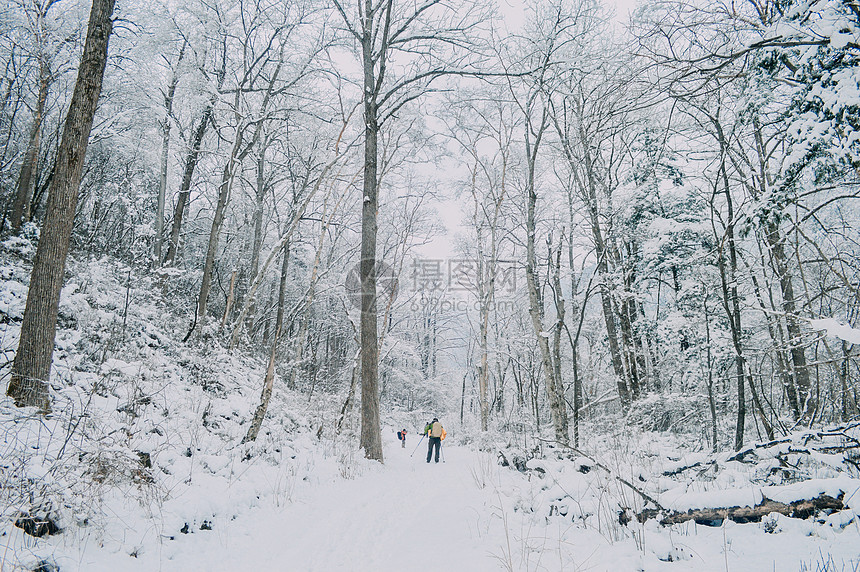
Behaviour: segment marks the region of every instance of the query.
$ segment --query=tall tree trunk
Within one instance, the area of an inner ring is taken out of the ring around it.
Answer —
[[[164,234],[164,221],[169,158],[169,148],[173,102],[179,77],[178,68],[183,59],[187,44],[187,39],[185,39],[181,48],[166,91],[164,97],[165,116],[162,126],[162,143],[157,202],[155,221],[155,235],[153,255],[153,264],[156,268],[161,265]]]
[[[608,254],[600,225],[597,207],[597,197],[592,187],[587,200],[598,271],[601,306],[610,352],[610,358],[616,378],[618,391],[623,407],[629,407],[631,400],[631,393],[629,387],[615,320],[615,313],[613,308],[611,287],[609,283],[609,275]]]
[[[527,167],[526,197],[527,205],[526,234],[527,240],[526,273],[529,302],[529,313],[541,356],[546,388],[556,440],[561,446],[569,446],[568,417],[560,380],[556,378],[556,369],[553,362],[548,340],[549,332],[544,332],[543,317],[543,302],[540,293],[537,275],[537,265],[535,244],[536,220],[535,210],[537,199],[535,187],[535,175],[536,159],[546,118],[537,133],[532,147],[527,129],[525,140]]]
[[[772,219],[767,220],[765,231],[773,265],[777,275],[781,292],[788,336],[789,350],[792,363],[792,371],[797,391],[798,404],[807,422],[811,423],[817,408],[815,397],[811,393],[811,382],[798,319],[792,277],[784,247],[785,240],[780,231],[778,222]],[[759,183],[762,196],[768,196],[770,183],[767,166],[767,153],[758,120],[754,121],[756,145],[759,158]]]
[[[254,232],[252,242],[252,247],[250,267],[250,277],[256,277],[259,267],[259,260],[262,247],[263,237],[263,225],[264,203],[266,193],[268,188],[266,184],[265,174],[266,158],[266,151],[269,144],[269,139],[267,135],[263,134],[260,139],[260,145],[256,168],[256,183],[254,209],[252,221]]]
[[[315,298],[316,286],[320,277],[319,271],[328,229],[332,219],[325,220],[328,209],[328,198],[327,196],[321,217],[323,221],[313,264],[308,288],[300,310],[303,314],[298,333],[293,336],[297,341],[298,345],[294,352],[293,361],[288,380],[288,386],[292,389],[296,388],[297,367],[301,367],[309,340],[311,344],[311,352],[315,353],[315,343],[308,334],[311,327],[310,321],[312,304]],[[331,217],[333,218],[340,200],[333,210]],[[312,384],[309,399],[312,395],[314,386]]]
[[[706,352],[707,360],[706,364],[707,372],[707,387],[709,407],[711,415],[711,425],[712,431],[713,451],[716,452],[718,448],[718,427],[716,407],[713,391],[713,366],[710,327],[710,320],[706,297],[702,300],[705,321],[706,343]]]
[[[636,345],[632,322],[626,297],[630,294],[625,290],[621,292],[621,297],[613,307],[618,317],[620,327],[624,361],[631,397],[634,401],[640,398],[641,394],[641,388],[639,366],[635,349]]]
[[[459,420],[460,418],[460,423],[462,426],[464,419],[465,394],[466,388],[466,383],[468,374],[464,374],[462,383],[461,392],[460,413]]]
[[[781,236],[777,225],[772,223],[768,225],[767,238],[773,263],[777,274],[781,292],[788,336],[789,351],[791,358],[793,378],[797,393],[798,408],[807,422],[811,422],[818,407],[814,396],[811,392],[811,382],[800,327],[798,321],[794,290],[790,271],[784,249],[784,240]]]
[[[256,440],[269,405],[273,389],[274,373],[280,330],[276,329],[275,335],[272,341],[270,356],[264,380],[264,385],[260,402],[256,410],[248,431],[242,441],[244,443]]]
[[[649,352],[647,348],[647,342],[637,325],[640,317],[644,316],[634,294],[634,286],[636,282],[636,260],[638,248],[634,242],[626,241],[623,248],[625,254],[621,266],[624,270],[624,296],[622,313],[624,317],[622,324],[626,323],[631,344],[630,350],[631,360],[635,366],[635,374],[632,384],[638,396],[647,391],[651,383],[651,373],[654,369],[649,360]]]
[[[242,325],[246,319],[249,309],[254,302],[257,291],[263,280],[266,272],[270,265],[281,251],[289,248],[290,240],[293,233],[297,228],[308,206],[325,180],[328,173],[340,159],[342,155],[337,155],[331,162],[324,166],[310,191],[302,198],[300,203],[295,205],[295,210],[292,214],[292,218],[288,221],[287,226],[279,241],[266,258],[256,276],[252,279],[245,298],[243,306],[236,321],[236,326],[231,336],[230,349],[235,348],[242,330]],[[341,132],[338,137],[340,141]]]
[[[222,40],[222,60],[216,83],[216,93],[208,102],[201,116],[200,122],[194,132],[186,158],[182,181],[180,187],[174,212],[167,252],[163,262],[166,266],[174,263],[178,255],[178,249],[181,230],[185,212],[190,202],[190,191],[194,173],[200,158],[202,142],[211,120],[217,98],[217,92],[222,87],[226,74],[227,43],[225,36]]]
[[[200,122],[194,132],[186,159],[181,183],[174,211],[167,251],[162,264],[167,265],[174,263],[177,257],[180,235],[185,212],[190,202],[190,190],[194,172],[199,161],[200,152],[202,141],[210,123],[214,107],[214,102],[210,102],[204,110]]]
[[[735,437],[735,450],[739,450],[743,445],[746,409],[746,401],[744,388],[745,378],[745,359],[742,345],[741,334],[742,336],[739,296],[737,291],[736,268],[737,261],[734,240],[734,217],[730,192],[724,166],[722,168],[726,186],[725,193],[729,206],[729,212],[726,233],[729,252],[729,264],[728,276],[725,266],[725,256],[721,251],[718,258],[719,262],[724,308],[728,317],[735,355],[738,409],[737,413]]]
[[[775,356],[777,364],[778,374],[782,381],[783,390],[795,420],[799,420],[802,414],[797,396],[796,388],[790,367],[787,362],[788,358],[783,350],[784,344],[784,336],[779,320],[771,320],[771,312],[774,310],[766,305],[758,279],[753,271],[749,268],[755,294],[764,315],[763,317],[767,325],[768,332],[775,349]]]
[[[561,364],[561,334],[564,327],[565,313],[565,303],[560,275],[561,269],[562,239],[560,239],[556,256],[554,268],[551,269],[552,274],[554,301],[556,312],[556,322],[553,329],[553,340],[552,351],[553,373],[557,402],[555,406],[563,408],[564,435],[568,436],[568,425],[567,406],[564,394],[564,388]],[[552,266],[552,259],[551,244],[548,260]]]
[[[488,337],[490,307],[493,295],[492,286],[486,283],[487,279],[494,271],[494,261],[489,261],[490,268],[487,272],[484,265],[485,255],[483,249],[484,238],[483,233],[484,223],[481,212],[481,205],[477,195],[476,182],[478,167],[477,161],[471,173],[471,189],[474,203],[473,222],[476,232],[477,275],[476,280],[477,296],[479,303],[479,342],[478,347],[480,354],[478,373],[479,404],[481,421],[481,430],[485,433],[488,429],[489,408],[488,395],[489,362],[488,355]]]
[[[443,60],[437,58],[448,45],[467,45],[466,32],[471,26],[447,28],[447,23],[441,25],[439,36],[434,32],[440,19],[446,22],[444,12],[459,18],[458,6],[437,2],[419,3],[397,2],[393,0],[358,0],[355,4],[357,17],[351,21],[340,0],[332,0],[347,29],[354,37],[361,50],[360,59],[363,75],[362,95],[364,127],[364,147],[361,256],[359,271],[361,286],[361,314],[360,318],[362,405],[360,444],[367,458],[383,462],[383,456],[380,426],[379,361],[376,288],[378,267],[377,260],[377,218],[379,175],[379,135],[382,121],[395,118],[395,114],[403,105],[418,98],[427,88],[427,84],[449,72]],[[388,78],[386,67],[396,52],[411,52],[415,41],[425,44],[420,50],[436,53],[429,69],[414,61],[419,70],[409,69],[402,75]],[[434,21],[428,17],[432,12]]]
[[[282,263],[280,273],[276,320],[276,329],[281,327],[284,321],[286,300],[286,288],[288,276],[290,252],[290,243],[289,240],[284,244]]]
[[[489,317],[490,309],[486,299],[482,296],[479,310],[480,316],[479,334],[480,338],[479,343],[480,353],[479,376],[479,400],[481,419],[481,430],[485,432],[488,430],[489,407],[488,396],[489,362],[488,337]],[[479,272],[483,271],[479,262]]]
[[[234,269],[231,274],[230,284],[229,286],[228,295],[223,316],[221,322],[221,328],[223,329],[231,312],[235,296],[235,290],[237,274],[237,270]]]
[[[278,300],[275,328],[275,335],[272,341],[269,361],[260,403],[255,413],[252,423],[242,443],[255,440],[261,427],[272,393],[274,374],[274,369],[278,345],[284,322],[286,287],[289,263],[289,241],[284,245],[279,285]]]
[[[242,143],[241,125],[237,130],[236,138],[230,155],[222,173],[222,178],[212,224],[211,224],[209,237],[198,299],[195,322],[201,330],[205,325],[208,300],[221,228],[224,220],[237,164],[241,159],[237,156]]]
[[[237,168],[260,138],[265,123],[263,119],[267,111],[269,102],[282,67],[282,60],[279,59],[268,85],[267,90],[260,105],[259,116],[250,141],[244,145],[244,137],[245,131],[249,126],[248,120],[239,115],[241,89],[237,90],[234,103],[236,126],[234,143],[229,157],[224,169],[217,202],[209,237],[197,309],[197,319],[194,323],[199,323],[201,328],[205,324],[208,299],[221,228],[226,214],[226,210]]]
[[[35,406],[46,412],[50,407],[48,388],[60,294],[77,203],[80,181],[89,137],[102,85],[112,27],[112,16],[115,0],[94,0],[91,9],[86,40],[75,86],[65,124],[56,162],[55,171],[49,194],[45,219],[32,271],[18,348],[12,368],[12,374],[7,393],[18,406]]]
[[[340,434],[344,423],[352,407],[354,400],[355,392],[359,377],[358,373],[360,368],[360,361],[359,350],[355,355],[353,359],[353,366],[351,369],[351,379],[347,397],[342,407],[336,426],[336,433]]]
[[[568,213],[570,228],[568,238],[568,263],[570,270],[570,287],[569,294],[572,313],[580,315],[575,336],[570,338],[573,382],[573,429],[574,447],[579,447],[579,423],[582,404],[582,382],[580,376],[578,364],[578,343],[585,316],[585,312],[580,309],[577,299],[578,282],[575,271],[574,241],[575,215],[573,194],[569,188],[567,193],[568,203]],[[583,309],[587,302],[588,287],[585,294],[586,300],[582,303]]]
[[[13,232],[19,232],[23,223],[31,219],[30,208],[38,166],[39,150],[44,112],[51,80],[51,73],[44,55],[40,53],[39,60],[39,89],[30,137],[20,171],[10,218],[10,222]]]
[[[725,240],[728,250],[729,267],[727,272],[725,265],[725,257],[722,249],[718,256],[718,265],[720,273],[724,307],[729,322],[733,345],[736,355],[738,410],[735,437],[735,449],[739,450],[743,445],[746,412],[745,381],[748,383],[753,397],[753,403],[769,438],[773,440],[773,429],[767,418],[760,401],[751,375],[748,371],[742,344],[742,331],[740,300],[737,284],[738,270],[738,261],[734,230],[735,219],[731,190],[725,163],[727,149],[727,145],[719,119],[712,118],[723,155],[718,176],[721,176],[727,208],[727,219],[725,233]]]
[[[252,217],[252,224],[254,232],[252,240],[249,280],[254,280],[259,270],[260,256],[263,242],[263,221],[265,196],[267,189],[265,178],[265,164],[266,150],[270,141],[264,133],[260,140],[260,146],[256,168],[256,183],[254,209]],[[252,300],[247,313],[246,323],[250,332],[256,308],[255,300]]]
[[[376,290],[377,280],[376,261],[378,190],[378,137],[379,131],[377,97],[378,90],[373,49],[374,43],[372,24],[373,4],[371,0],[364,0],[365,23],[361,38],[364,76],[364,112],[365,126],[361,244],[360,276],[361,290],[360,336],[361,344],[361,416],[360,447],[364,449],[366,458],[383,461],[379,407],[378,366],[377,298]]]
[[[553,121],[561,142],[566,159],[586,205],[597,262],[597,273],[599,277],[599,287],[601,306],[613,370],[615,374],[618,393],[623,407],[628,408],[631,402],[631,396],[619,341],[612,301],[612,294],[609,281],[609,251],[601,229],[596,177],[587,135],[581,128],[575,133],[582,148],[583,160],[579,161],[574,154],[574,143],[560,122],[554,109]]]

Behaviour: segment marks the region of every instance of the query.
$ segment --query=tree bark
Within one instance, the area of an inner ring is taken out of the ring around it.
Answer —
[[[194,172],[199,161],[200,151],[203,139],[209,125],[214,107],[214,102],[210,102],[204,110],[191,142],[191,146],[186,157],[185,166],[181,183],[174,211],[167,251],[162,264],[169,265],[175,262],[178,254],[178,248],[182,224],[185,212],[190,202],[190,190]]]
[[[374,9],[371,0],[365,0],[364,5],[365,20],[361,38],[364,78],[364,112],[365,126],[362,215],[360,275],[361,291],[360,334],[361,346],[361,418],[360,447],[364,449],[366,458],[383,461],[380,424],[378,374],[378,350],[376,276],[376,261],[378,190],[378,137],[379,131],[377,97],[377,79],[374,70],[372,15]]]
[[[739,450],[743,445],[746,410],[746,402],[744,386],[745,380],[745,360],[741,337],[741,322],[739,298],[736,279],[737,259],[734,238],[734,215],[730,190],[724,163],[721,167],[721,174],[724,180],[725,194],[728,206],[728,219],[725,231],[725,235],[729,253],[729,268],[726,270],[726,257],[722,247],[718,255],[718,264],[721,281],[723,306],[728,318],[735,356],[737,391],[737,402],[738,406],[735,435],[735,450]]]
[[[811,423],[817,408],[816,400],[811,394],[811,382],[802,337],[798,320],[793,282],[784,247],[785,240],[780,231],[778,222],[771,217],[765,224],[765,235],[770,251],[772,263],[779,282],[788,334],[789,351],[791,358],[794,383],[797,393],[798,409],[807,422]],[[767,165],[767,153],[760,126],[757,120],[753,120],[754,132],[759,162],[759,183],[761,195],[766,197],[769,192],[770,182]]]
[[[232,308],[235,297],[235,289],[237,274],[237,270],[233,270],[231,274],[230,284],[224,313],[221,322],[221,328],[224,328]]]
[[[380,401],[378,371],[379,351],[376,288],[378,267],[377,260],[377,219],[379,176],[379,153],[378,144],[381,125],[386,119],[394,119],[398,110],[421,96],[434,79],[452,73],[438,56],[449,45],[467,46],[470,25],[464,27],[458,8],[435,0],[424,3],[400,3],[393,0],[359,0],[355,3],[357,18],[351,22],[340,0],[331,0],[360,49],[360,59],[363,75],[364,155],[363,176],[361,257],[359,268],[361,287],[361,313],[360,317],[362,421],[360,443],[368,459],[383,461],[379,415]],[[394,52],[414,54],[416,50],[427,55],[434,51],[431,67],[420,65],[423,57],[412,61],[418,69],[407,69],[405,75],[388,74],[387,66]],[[434,14],[432,21],[430,15],[435,7],[447,13],[457,21],[446,28]],[[438,37],[432,29],[439,29]]]
[[[479,302],[479,344],[480,360],[478,366],[478,373],[479,405],[481,421],[481,431],[486,432],[488,428],[489,409],[488,396],[489,361],[488,356],[488,333],[490,306],[493,297],[492,284],[487,284],[486,280],[494,271],[494,259],[489,260],[490,271],[485,273],[485,255],[483,251],[483,234],[484,222],[481,218],[481,205],[477,195],[476,182],[478,166],[476,163],[471,174],[471,190],[474,203],[473,222],[476,232],[477,273],[476,280],[477,297]],[[490,256],[494,258],[495,253],[491,251]]]
[[[537,265],[535,247],[536,217],[535,213],[537,198],[535,187],[535,173],[537,153],[545,126],[546,117],[542,117],[542,123],[535,136],[535,140],[532,147],[527,127],[525,139],[527,167],[526,196],[527,213],[526,222],[527,251],[526,266],[526,274],[529,299],[529,313],[541,355],[546,388],[556,440],[561,446],[569,446],[569,434],[567,410],[560,379],[556,378],[557,370],[553,363],[548,337],[550,332],[544,332],[543,317],[543,303],[537,279]]]
[[[201,116],[200,122],[194,132],[186,159],[181,183],[174,212],[167,252],[164,258],[163,264],[168,265],[174,263],[178,255],[178,249],[181,230],[185,212],[190,202],[190,191],[194,173],[200,158],[202,142],[211,120],[217,98],[217,92],[222,87],[226,74],[226,55],[227,47],[226,38],[223,38],[221,67],[218,73],[216,85],[216,94],[210,99]]]
[[[270,356],[264,381],[264,387],[261,396],[260,403],[257,408],[248,431],[242,441],[244,443],[256,440],[270,402],[273,388],[274,372],[280,329],[278,328],[272,341]]]
[[[627,373],[625,369],[615,321],[615,313],[613,309],[611,286],[608,282],[609,274],[608,253],[600,223],[597,194],[595,188],[595,183],[589,175],[583,186],[587,205],[597,261],[597,269],[600,277],[599,286],[601,304],[610,352],[610,358],[617,381],[617,385],[619,396],[624,407],[629,407],[631,400],[631,395],[627,380]],[[586,169],[590,171],[590,160],[586,159]]]
[[[263,225],[264,203],[266,193],[268,189],[265,177],[266,155],[266,151],[269,144],[269,137],[264,133],[260,139],[260,145],[256,168],[256,190],[253,217],[252,221],[254,232],[253,237],[250,269],[250,277],[256,276],[259,268],[259,260],[262,247],[263,237]]]
[[[698,524],[713,526],[721,526],[726,519],[739,523],[760,522],[763,517],[774,512],[794,518],[805,519],[823,510],[836,511],[843,509],[842,495],[836,498],[822,494],[813,499],[807,499],[784,503],[765,498],[758,504],[752,507],[744,506],[698,509],[692,509],[683,513],[674,512],[667,514],[651,509],[643,511],[636,516],[641,523],[661,515],[660,524],[667,526],[693,520]]]
[[[569,295],[572,313],[579,315],[576,333],[573,337],[568,330],[571,348],[571,367],[573,379],[573,431],[574,447],[579,447],[579,424],[582,405],[582,382],[579,371],[578,352],[578,344],[585,319],[585,309],[587,305],[591,282],[590,280],[585,292],[585,298],[580,306],[577,300],[578,281],[575,273],[574,238],[575,219],[574,204],[574,199],[572,189],[567,189],[568,213],[570,228],[568,238],[568,262],[571,274]]]
[[[290,243],[289,240],[284,244],[282,263],[280,273],[276,319],[276,329],[281,327],[284,322],[286,299],[286,288],[289,268],[290,250]]]
[[[798,322],[794,290],[784,248],[784,241],[776,224],[770,223],[767,230],[767,238],[773,262],[778,278],[783,303],[782,308],[785,314],[786,325],[794,382],[797,393],[798,411],[810,423],[817,408],[815,397],[811,394],[811,382],[800,328]]]
[[[707,388],[709,408],[711,416],[712,442],[713,440],[712,448],[715,453],[718,448],[718,425],[716,407],[713,390],[713,365],[711,341],[710,328],[710,320],[707,302],[707,295],[702,302],[705,323],[706,343],[706,348]]]
[[[239,156],[239,149],[242,144],[242,132],[243,126],[239,125],[237,129],[236,138],[230,155],[222,173],[222,179],[219,188],[219,192],[208,242],[196,312],[195,324],[202,329],[205,325],[208,300],[221,228],[226,214],[226,209],[234,179],[236,166],[242,160]]]
[[[10,221],[13,232],[19,232],[23,223],[31,219],[30,206],[33,194],[38,163],[41,134],[44,112],[51,80],[51,74],[43,53],[39,58],[39,89],[28,146],[24,156],[17,184]]]
[[[552,273],[554,303],[556,311],[556,320],[553,330],[552,358],[553,364],[554,389],[556,393],[556,401],[555,406],[562,408],[563,430],[566,437],[569,433],[568,427],[567,404],[564,394],[564,387],[561,363],[562,358],[561,351],[561,335],[564,327],[565,313],[565,301],[560,277],[561,269],[562,239],[560,239],[555,260],[555,267],[551,269]],[[551,265],[552,263],[551,244],[548,258]]]
[[[744,385],[748,381],[756,408],[769,438],[773,439],[773,429],[767,419],[757,394],[752,377],[747,371],[747,366],[742,344],[743,332],[741,318],[740,298],[738,290],[738,260],[734,228],[735,216],[730,184],[726,167],[727,143],[719,119],[713,116],[711,120],[714,125],[718,142],[722,156],[718,175],[721,179],[726,200],[727,216],[724,241],[728,252],[728,270],[725,264],[725,256],[722,245],[718,257],[718,266],[720,274],[724,308],[729,322],[732,341],[736,356],[737,391],[738,409],[735,436],[735,450],[742,448],[745,428],[746,404]]]
[[[795,420],[799,420],[802,414],[797,396],[796,386],[788,363],[788,358],[781,348],[784,347],[784,333],[778,320],[771,318],[773,309],[766,305],[758,279],[753,271],[749,269],[756,297],[762,310],[770,338],[775,347],[774,355],[776,362],[777,372],[782,381],[783,390]]]
[[[205,324],[208,299],[221,228],[223,224],[237,168],[260,138],[265,123],[263,118],[267,112],[270,99],[282,68],[282,61],[280,58],[273,72],[266,91],[260,106],[259,115],[250,141],[245,145],[244,140],[245,131],[250,125],[249,120],[240,116],[238,110],[241,90],[237,90],[233,107],[236,111],[236,129],[234,143],[228,160],[224,168],[217,203],[212,222],[198,300],[196,323],[202,328]],[[280,53],[281,58],[283,54],[283,48]]]
[[[56,162],[55,171],[48,198],[46,215],[32,271],[18,348],[12,368],[12,374],[7,393],[18,406],[35,406],[46,412],[51,407],[47,383],[50,375],[57,316],[65,266],[76,209],[80,182],[88,141],[104,77],[115,0],[94,0],[91,8],[85,45],[72,98],[66,120]]]
[[[168,171],[169,148],[172,112],[174,98],[179,76],[178,67],[183,59],[187,44],[187,38],[181,48],[166,91],[164,97],[165,116],[162,126],[162,144],[155,224],[155,235],[153,255],[153,264],[156,268],[161,265],[164,234],[164,220]]]
[[[608,282],[609,274],[608,248],[601,228],[596,176],[588,137],[582,128],[575,130],[576,143],[568,132],[570,126],[560,120],[557,110],[553,107],[553,120],[570,170],[574,177],[586,206],[596,258],[602,312],[606,329],[612,367],[615,374],[618,393],[623,407],[628,408],[631,402],[631,395],[627,380],[627,373],[625,369],[615,321],[615,313],[613,308],[611,286]],[[574,148],[575,143],[582,148],[582,161],[578,160]]]

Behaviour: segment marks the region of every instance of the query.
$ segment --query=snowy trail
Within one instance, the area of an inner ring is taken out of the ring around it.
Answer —
[[[474,452],[458,447],[444,446],[445,462],[426,464],[426,439],[410,459],[418,440],[412,439],[404,449],[390,445],[385,451],[385,464],[354,479],[314,488],[278,511],[262,510],[250,522],[247,513],[237,520],[224,523],[210,533],[189,535],[181,540],[201,545],[194,548],[204,570],[298,570],[307,571],[360,570],[386,571],[453,570],[495,571],[503,567],[498,558],[502,548],[485,542],[492,511],[490,492],[479,489],[472,474],[477,460]],[[169,559],[162,562],[165,570],[170,569]]]
[[[423,457],[427,452],[423,444],[411,459],[412,447],[386,450],[386,469],[343,482],[333,488],[315,491],[309,499],[283,511],[283,526],[272,535],[280,540],[272,564],[287,562],[301,570],[397,570],[448,569],[498,570],[498,562],[489,558],[479,541],[476,518],[485,511],[484,507],[469,506],[479,499],[467,460],[473,453],[453,447],[445,448],[446,462],[427,464]],[[328,547],[326,552],[308,551],[307,546]]]
[[[310,482],[296,482],[289,501],[275,507],[273,489],[285,485],[263,480],[261,466],[240,464],[248,473],[235,475],[232,486],[222,477],[206,477],[202,470],[195,473],[193,490],[179,496],[145,528],[120,534],[87,549],[87,542],[72,547],[82,551],[62,560],[60,569],[93,572],[181,571],[368,572],[476,572],[508,570],[537,571],[587,570],[597,572],[681,572],[773,570],[798,570],[803,562],[809,570],[832,556],[834,564],[827,570],[854,570],[860,555],[856,541],[860,528],[848,511],[830,516],[837,528],[816,526],[811,519],[778,519],[779,533],[768,533],[761,524],[740,525],[729,521],[722,528],[690,525],[663,529],[654,519],[639,527],[603,526],[603,533],[595,520],[587,527],[561,516],[547,517],[546,505],[559,484],[554,477],[530,480],[519,473],[498,466],[493,455],[450,445],[443,447],[446,462],[426,464],[426,439],[410,457],[418,442],[412,438],[404,450],[393,439],[385,445],[385,465],[356,459],[339,465],[361,473],[350,480],[334,476],[331,452],[324,460],[311,461]],[[599,483],[574,470],[566,474],[555,471],[580,504],[587,502]],[[196,519],[186,534],[177,534],[189,509],[196,514],[214,514],[211,530],[200,530]],[[838,527],[853,522],[844,532]]]

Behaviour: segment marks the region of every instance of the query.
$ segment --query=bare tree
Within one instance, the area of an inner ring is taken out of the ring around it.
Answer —
[[[499,260],[505,229],[506,218],[505,207],[510,198],[508,194],[508,179],[514,152],[515,131],[522,128],[521,122],[517,121],[510,99],[503,92],[481,95],[466,91],[462,93],[462,100],[456,112],[455,123],[448,128],[467,156],[470,170],[468,186],[472,201],[471,224],[475,233],[475,294],[477,298],[479,316],[477,350],[481,353],[476,367],[477,372],[482,431],[487,431],[490,412],[489,387],[491,371],[490,356],[490,332],[495,329],[491,320],[496,299],[497,278],[500,272]],[[497,370],[502,366],[497,356],[496,361]]]
[[[184,57],[188,42],[184,39],[175,63],[169,65],[171,69],[171,75],[166,89],[163,94],[163,103],[165,110],[165,115],[161,126],[162,132],[162,141],[161,160],[155,219],[155,235],[153,249],[153,264],[156,268],[161,265],[164,234],[164,221],[166,194],[168,175],[168,165],[171,129],[173,120],[173,107],[175,94],[179,79],[179,67]]]
[[[73,95],[67,115],[53,180],[49,194],[46,215],[32,271],[18,349],[12,368],[12,374],[7,393],[20,406],[35,406],[44,411],[50,410],[50,400],[47,383],[50,376],[57,316],[66,260],[69,248],[85,154],[102,85],[107,60],[108,44],[113,25],[112,18],[115,0],[94,0],[90,14],[86,40]]]
[[[215,73],[214,84],[211,95],[202,112],[199,121],[192,134],[186,156],[180,188],[177,197],[168,243],[168,248],[162,264],[168,265],[173,264],[178,256],[180,236],[185,213],[190,202],[191,188],[195,171],[199,162],[201,153],[203,140],[212,120],[214,109],[227,74],[227,37],[223,33],[219,39],[220,47],[220,65]]]
[[[397,112],[406,104],[420,97],[434,79],[456,72],[463,63],[440,59],[439,55],[450,48],[468,45],[468,35],[478,20],[475,13],[477,6],[462,11],[439,0],[426,0],[420,3],[401,3],[394,0],[357,0],[355,9],[348,12],[340,0],[331,0],[344,21],[347,32],[358,42],[363,77],[361,82],[364,117],[364,149],[361,256],[360,264],[361,298],[360,336],[361,342],[361,425],[360,444],[367,458],[382,461],[379,403],[379,347],[377,323],[377,219],[379,180],[379,135],[386,122],[394,119]],[[399,76],[389,67],[397,53],[412,61],[411,72]]]

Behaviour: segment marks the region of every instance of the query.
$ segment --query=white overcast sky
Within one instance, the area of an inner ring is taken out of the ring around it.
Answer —
[[[529,0],[498,0],[498,5],[502,13],[504,14],[510,29],[516,29],[518,20],[524,19],[524,6],[529,4]],[[614,8],[616,21],[620,23],[626,23],[629,15],[633,10],[637,4],[637,0],[598,0],[608,7]]]
[[[420,257],[431,259],[446,259],[459,256],[456,245],[457,235],[463,233],[464,205],[462,198],[458,198],[454,188],[458,183],[458,178],[460,174],[455,171],[439,175],[440,183],[448,189],[444,197],[435,206],[439,216],[438,221],[446,227],[447,232],[432,239],[429,243],[418,248],[417,252]],[[500,9],[506,20],[506,24],[509,30],[514,31],[518,29],[525,18],[524,6],[528,5],[529,0],[497,0]],[[626,24],[630,15],[639,0],[599,0],[609,7],[614,8],[616,22],[620,25]]]

